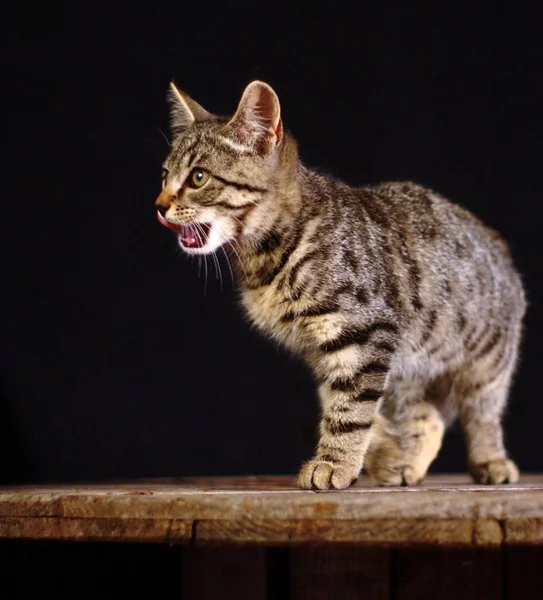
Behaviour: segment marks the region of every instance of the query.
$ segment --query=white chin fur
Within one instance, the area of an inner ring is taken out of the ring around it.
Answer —
[[[192,248],[184,246],[180,236],[178,236],[178,242],[183,251],[187,253],[187,254],[198,255],[208,254],[213,252],[225,243],[229,239],[221,233],[220,229],[217,225],[213,224],[209,232],[206,243],[204,246],[197,248]]]

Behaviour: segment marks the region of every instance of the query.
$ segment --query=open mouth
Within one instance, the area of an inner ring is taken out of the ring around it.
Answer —
[[[189,248],[201,248],[206,245],[211,227],[211,225],[206,223],[200,223],[198,224],[194,224],[179,226],[177,233],[179,234],[179,238],[183,246]]]
[[[179,225],[168,222],[158,211],[157,213],[158,221],[164,226],[178,234],[181,244],[187,248],[201,248],[205,246],[208,240],[209,234],[211,229],[211,225],[207,223],[196,223],[185,225]]]

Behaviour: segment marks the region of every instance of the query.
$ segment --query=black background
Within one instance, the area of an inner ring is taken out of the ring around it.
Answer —
[[[318,412],[312,377],[304,365],[250,329],[239,310],[226,264],[222,261],[224,292],[210,262],[207,286],[196,262],[181,256],[173,235],[157,225],[153,203],[160,187],[160,167],[168,147],[159,129],[167,133],[168,119],[165,91],[171,78],[209,110],[225,115],[234,111],[244,86],[255,77],[269,82],[280,96],[285,125],[296,134],[304,161],[355,184],[410,179],[432,187],[468,207],[506,236],[526,283],[530,303],[522,359],[511,397],[506,426],[509,451],[525,472],[543,469],[543,404],[539,387],[543,291],[539,271],[541,246],[543,59],[538,2],[487,8],[486,3],[473,3],[468,12],[446,13],[437,5],[348,4],[296,7],[171,2],[146,4],[123,11],[111,5],[77,3],[13,6],[2,21],[2,208],[0,482],[122,479],[157,476],[296,473],[301,461],[310,457]],[[464,446],[457,428],[452,429],[433,471],[464,471]]]

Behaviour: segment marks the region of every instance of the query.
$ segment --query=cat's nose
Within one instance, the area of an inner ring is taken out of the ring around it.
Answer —
[[[171,206],[175,198],[175,196],[168,190],[162,190],[162,191],[155,201],[155,206],[159,213],[160,213],[163,217]]]

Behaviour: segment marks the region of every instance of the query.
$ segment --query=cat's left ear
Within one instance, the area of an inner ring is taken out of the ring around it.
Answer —
[[[267,84],[261,81],[253,81],[245,89],[235,114],[224,129],[239,142],[250,147],[254,147],[261,152],[265,152],[267,148],[275,146],[281,141],[283,134],[279,100],[273,89]]]
[[[174,134],[179,134],[183,132],[195,122],[211,120],[215,117],[207,111],[189,96],[177,88],[177,86],[171,81],[168,97],[170,103],[171,117],[171,129]]]

